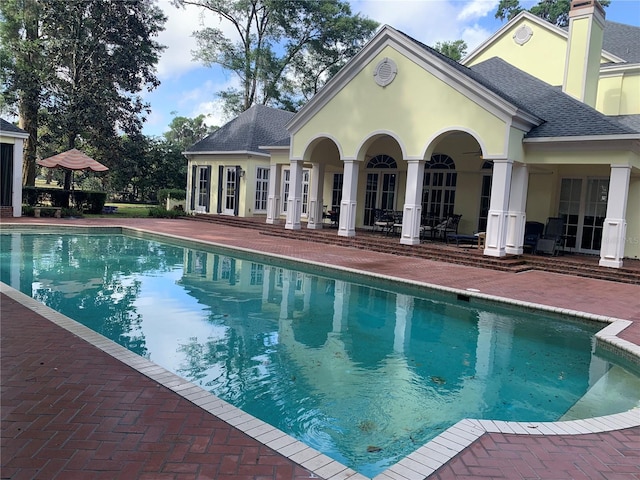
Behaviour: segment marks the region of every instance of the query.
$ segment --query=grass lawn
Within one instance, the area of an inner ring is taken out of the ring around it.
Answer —
[[[117,207],[117,212],[112,214],[84,214],[84,216],[89,218],[94,217],[103,217],[126,218],[133,218],[148,217],[150,208],[158,207],[154,204],[139,204],[117,203],[107,202],[104,206],[110,206]]]

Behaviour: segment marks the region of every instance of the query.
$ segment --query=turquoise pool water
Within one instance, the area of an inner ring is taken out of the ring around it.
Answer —
[[[0,280],[179,375],[365,475],[373,477],[462,418],[532,421],[552,421],[568,415],[592,416],[626,410],[638,403],[640,389],[627,389],[612,402],[580,403],[580,398],[618,366],[592,352],[593,335],[600,326],[471,302],[423,290],[378,283],[377,288],[360,279],[320,275],[286,265],[264,263],[264,257],[235,256],[201,247],[173,244],[116,234],[99,235],[13,232],[1,234]]]

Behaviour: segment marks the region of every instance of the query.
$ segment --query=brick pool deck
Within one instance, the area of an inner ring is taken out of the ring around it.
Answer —
[[[98,340],[85,339],[50,320],[57,316],[4,287],[0,295],[1,347],[1,479],[101,479],[249,479],[364,478],[346,470],[274,433],[246,426],[251,422],[231,413],[195,388],[180,383],[165,372]],[[640,286],[536,271],[517,274],[262,235],[248,235],[244,229],[179,220],[127,219],[55,219],[54,225],[124,226],[384,275],[422,283],[563,309],[628,320],[631,324],[617,335],[620,342],[636,353],[640,347]],[[440,446],[431,447],[433,472],[427,475],[410,461],[380,474],[379,479],[452,479],[483,478],[506,479],[640,479],[640,409],[621,415],[580,424],[570,424],[559,430],[544,424],[462,423],[459,437],[441,438]],[[457,442],[456,438],[467,438],[467,444],[446,458],[447,442]],[[10,222],[30,225],[50,223],[47,219],[14,219]],[[123,356],[123,362],[108,352]]]

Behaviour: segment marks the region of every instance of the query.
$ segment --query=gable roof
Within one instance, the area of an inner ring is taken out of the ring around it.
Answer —
[[[20,128],[5,120],[0,118],[0,134],[5,135],[12,137],[18,137],[23,138],[25,135],[28,136],[28,132]],[[18,134],[20,135],[13,135]]]
[[[485,81],[468,68],[434,50],[426,45],[388,25],[384,25],[368,43],[333,77],[323,87],[295,116],[288,124],[288,129],[294,134],[340,91],[347,86],[352,79],[364,69],[370,60],[387,47],[393,48],[400,53],[474,102],[503,119],[524,130],[528,130],[542,121],[518,104],[512,101],[506,93],[495,89],[494,85]]]
[[[471,70],[483,77],[485,82],[492,84],[497,91],[502,92],[519,105],[531,112],[536,116],[544,120],[542,124],[532,129],[526,134],[525,138],[570,137],[586,137],[631,135],[638,137],[640,130],[633,127],[634,119],[620,123],[616,117],[609,117],[561,91],[559,87],[552,86],[516,68],[498,57],[494,57],[471,67]]]
[[[289,145],[289,134],[285,127],[286,123],[290,120],[294,113],[273,108],[262,105],[254,105],[220,128],[192,146],[185,153],[189,154],[242,153],[250,153],[267,156],[267,152],[261,151],[260,146],[272,146]]]
[[[602,56],[611,63],[640,63],[640,28],[606,20],[603,32],[603,39]],[[508,30],[515,24],[525,19],[555,34],[568,40],[568,27],[561,28],[542,19],[525,10],[506,23],[466,56],[461,62],[466,65],[488,48]]]

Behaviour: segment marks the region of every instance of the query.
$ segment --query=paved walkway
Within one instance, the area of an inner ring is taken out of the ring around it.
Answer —
[[[2,413],[1,478],[33,478],[132,478],[296,479],[314,476],[311,472],[296,463],[121,362],[7,296],[1,295]],[[484,294],[630,320],[632,324],[618,335],[622,340],[640,346],[640,287],[636,286],[541,272],[509,273],[259,235],[248,235],[245,229],[205,225],[183,220],[130,219],[123,221],[109,219],[75,220],[56,220],[56,224],[105,225],[117,224],[365,271],[451,288],[478,290]],[[584,435],[520,435],[501,433],[485,433],[428,477],[443,479],[485,478],[508,479],[562,478],[573,479],[640,479],[640,426]],[[421,478],[408,470],[404,475],[393,473],[390,478]],[[22,224],[46,223],[46,219],[19,219]],[[345,471],[332,478],[346,478],[350,472]]]

